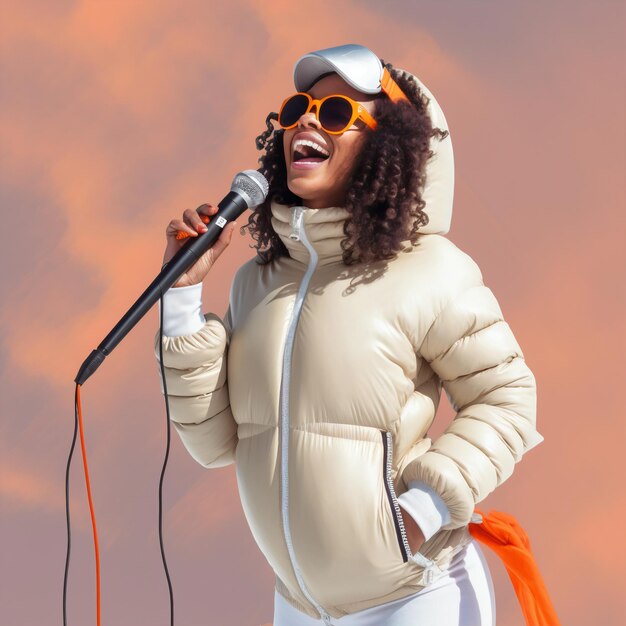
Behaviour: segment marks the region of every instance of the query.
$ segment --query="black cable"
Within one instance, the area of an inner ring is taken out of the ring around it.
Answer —
[[[166,453],[161,473],[159,485],[159,537],[161,553],[169,590],[170,604],[170,625],[174,626],[174,606],[173,593],[163,545],[162,532],[162,494],[163,478],[169,455],[170,445],[170,433],[171,429],[169,404],[167,391],[167,387],[163,362],[163,293],[161,290],[160,303],[159,345],[159,355],[160,367],[163,384],[163,389],[165,401],[167,426],[166,430],[167,434]]]
[[[70,557],[71,547],[70,510],[69,505],[69,480],[71,461],[77,436],[78,424],[78,383],[75,389],[75,416],[74,429],[71,447],[67,462],[65,484],[66,515],[67,533],[67,548],[64,579],[63,594],[63,625],[67,626],[66,598],[67,596],[67,583]]]

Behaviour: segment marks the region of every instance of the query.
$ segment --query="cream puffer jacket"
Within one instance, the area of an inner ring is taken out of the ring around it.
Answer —
[[[349,213],[342,206],[317,209],[271,202],[273,228],[287,247],[290,255],[263,266],[250,258],[234,276],[224,320],[214,313],[204,314],[205,325],[192,334],[163,338],[163,356],[171,419],[187,451],[205,468],[220,467],[234,463],[243,510],[258,546],[276,574],[276,588],[293,606],[328,624],[335,618],[415,593],[429,583],[471,539],[468,528],[475,506],[509,478],[523,454],[544,440],[536,429],[536,381],[492,291],[483,282],[482,272],[470,256],[445,237],[451,221],[454,172],[450,137],[431,146],[435,154],[428,164],[424,197],[430,221],[414,247],[409,241],[394,260],[348,266],[342,263],[343,224]],[[450,519],[412,555],[398,499],[413,480],[430,488],[446,503]],[[427,437],[438,407],[442,386],[457,415],[439,438]],[[447,129],[443,114],[429,91],[434,125]],[[159,330],[154,339],[155,356],[159,359]]]

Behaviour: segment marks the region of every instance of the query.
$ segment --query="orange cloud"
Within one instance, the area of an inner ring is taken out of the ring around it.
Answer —
[[[35,472],[28,472],[19,470],[12,466],[7,466],[3,464],[0,468],[0,494],[7,504],[13,508],[44,509],[53,512],[59,511],[63,505],[61,486],[49,479],[44,478]]]

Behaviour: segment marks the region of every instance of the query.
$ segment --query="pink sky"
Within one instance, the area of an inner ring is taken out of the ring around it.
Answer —
[[[0,622],[14,626],[60,623],[65,555],[65,469],[73,428],[74,378],[79,366],[160,270],[167,223],[187,208],[221,201],[237,171],[258,166],[254,138],[264,130],[264,119],[293,90],[292,63],[307,51],[347,43],[362,43],[393,64],[418,75],[439,100],[449,122],[456,160],[455,207],[449,238],[478,262],[524,352],[538,383],[538,428],[546,440],[524,458],[511,478],[478,506],[513,513],[527,532],[562,625],[619,624],[625,619],[620,585],[626,574],[625,499],[619,464],[626,435],[623,405],[615,391],[624,379],[624,212],[626,157],[623,3],[606,0],[593,2],[327,1],[305,4],[254,0],[229,2],[61,1],[3,2],[0,15],[0,127],[3,233],[0,470]],[[158,484],[165,448],[165,409],[151,342],[159,323],[156,306],[133,330],[82,389],[83,415],[101,553],[103,625],[169,624],[168,592],[158,544]],[[175,594],[176,622],[188,626],[256,626],[271,623],[274,577],[248,530],[238,496],[234,466],[208,471],[192,460],[173,431],[164,489],[164,545]],[[79,448],[71,471],[72,551],[68,600],[70,624],[95,624],[95,579],[92,536]],[[254,252],[251,239],[238,235],[204,285],[204,308],[223,315],[231,277]],[[499,625],[523,625],[514,591],[499,559],[485,548],[496,586]],[[441,432],[453,415],[444,397],[433,433]]]

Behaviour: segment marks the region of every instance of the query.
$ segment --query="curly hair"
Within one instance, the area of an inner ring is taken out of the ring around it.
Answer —
[[[402,247],[401,242],[408,239],[414,245],[420,235],[419,226],[428,224],[428,216],[423,210],[425,203],[421,195],[425,181],[426,161],[434,154],[429,148],[430,138],[436,135],[441,140],[448,136],[448,131],[433,127],[427,111],[428,100],[414,78],[380,59],[410,101],[392,102],[383,92],[375,100],[374,116],[378,123],[377,130],[363,129],[367,134],[349,183],[344,206],[350,214],[344,225],[345,238],[341,241],[343,263],[348,266],[358,262],[370,263],[377,260],[394,258]],[[261,165],[260,172],[268,179],[269,191],[265,200],[253,210],[247,224],[240,228],[241,233],[247,228],[256,242],[257,264],[267,264],[274,259],[290,254],[271,224],[271,199],[288,205],[301,203],[301,199],[288,188],[283,142],[284,129],[273,127],[270,121],[279,119],[277,112],[270,112],[266,119],[267,130],[255,139],[257,149],[266,151],[258,160]]]

